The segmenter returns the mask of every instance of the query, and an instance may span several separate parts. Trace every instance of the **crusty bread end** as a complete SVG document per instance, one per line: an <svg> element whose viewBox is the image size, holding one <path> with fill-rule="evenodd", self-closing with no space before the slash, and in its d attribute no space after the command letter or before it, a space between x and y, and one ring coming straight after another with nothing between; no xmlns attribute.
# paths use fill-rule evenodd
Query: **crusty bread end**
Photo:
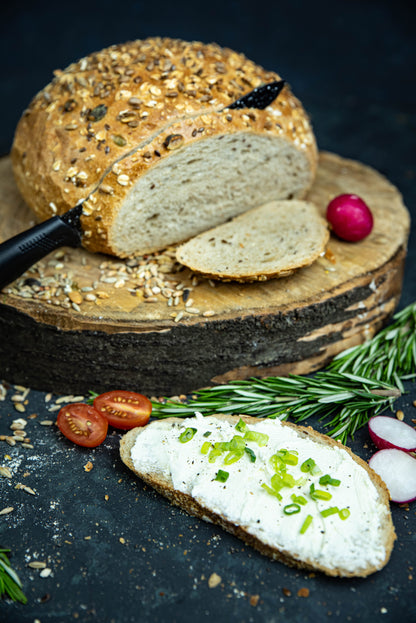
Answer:
<svg viewBox="0 0 416 623"><path fill-rule="evenodd" d="M89 55L56 74L53 80L34 97L18 123L12 148L12 159L15 178L22 196L41 220L65 212L83 200L82 243L89 250L123 257L151 252L185 240L255 206L275 198L302 198L313 183L317 161L316 141L306 112L287 84L274 102L264 110L228 107L254 88L281 79L277 73L265 70L242 55L217 45L155 37L113 46Z"/></svg>

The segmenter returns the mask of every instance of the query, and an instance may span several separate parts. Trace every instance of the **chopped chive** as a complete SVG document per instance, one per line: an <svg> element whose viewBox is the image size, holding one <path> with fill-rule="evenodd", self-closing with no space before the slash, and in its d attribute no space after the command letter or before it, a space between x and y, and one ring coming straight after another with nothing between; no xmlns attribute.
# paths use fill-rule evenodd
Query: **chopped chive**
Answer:
<svg viewBox="0 0 416 623"><path fill-rule="evenodd" d="M283 487L284 486L292 488L296 485L296 481L294 477L290 474L288 473L286 473L282 475L281 479L283 483Z"/></svg>
<svg viewBox="0 0 416 623"><path fill-rule="evenodd" d="M338 514L339 512L339 511L338 507L331 507L321 511L320 513L323 517L327 517L333 514Z"/></svg>
<svg viewBox="0 0 416 623"><path fill-rule="evenodd" d="M328 474L326 474L319 479L319 484L322 485L326 485L339 486L341 482L339 479L335 479L333 478Z"/></svg>
<svg viewBox="0 0 416 623"><path fill-rule="evenodd" d="M272 488L265 483L262 483L261 487L265 490L271 495L275 497L280 500L282 500L283 499L281 494L276 490Z"/></svg>
<svg viewBox="0 0 416 623"><path fill-rule="evenodd" d="M308 504L306 498L301 495L292 494L291 497L292 501L297 504L304 505Z"/></svg>
<svg viewBox="0 0 416 623"><path fill-rule="evenodd" d="M198 429L194 428L186 428L184 432L183 431L179 437L179 441L182 443L185 443L191 440L194 436Z"/></svg>
<svg viewBox="0 0 416 623"><path fill-rule="evenodd" d="M293 503L285 506L284 505L283 512L287 515L291 515L299 513L301 509L299 504L295 503Z"/></svg>
<svg viewBox="0 0 416 623"><path fill-rule="evenodd" d="M201 448L201 453L204 454L208 454L209 451L211 447L212 447L210 442L209 441L205 441L207 442L204 442Z"/></svg>
<svg viewBox="0 0 416 623"><path fill-rule="evenodd" d="M253 450L247 447L245 447L245 453L248 454L249 457L251 462L255 462L256 460L256 456Z"/></svg>
<svg viewBox="0 0 416 623"><path fill-rule="evenodd" d="M227 465L231 464L239 460L243 455L243 451L231 451L225 456L224 460L224 464Z"/></svg>
<svg viewBox="0 0 416 623"><path fill-rule="evenodd" d="M244 435L244 439L255 442L260 446L265 446L269 440L269 436L266 434L260 432L252 431L248 430Z"/></svg>
<svg viewBox="0 0 416 623"><path fill-rule="evenodd" d="M300 529L300 533L303 534L305 533L311 524L313 519L312 515L309 514L305 519Z"/></svg>
<svg viewBox="0 0 416 623"><path fill-rule="evenodd" d="M231 449L230 444L230 442L216 442L214 445L215 449L219 450L220 452L224 451L228 451Z"/></svg>
<svg viewBox="0 0 416 623"><path fill-rule="evenodd" d="M239 435L234 435L232 439L229 443L230 443L230 447L229 449L233 451L244 451L245 446L245 442L243 437Z"/></svg>
<svg viewBox="0 0 416 623"><path fill-rule="evenodd" d="M285 464L292 465L294 466L298 464L298 459L297 452L295 451L290 451L286 449L280 449L276 454L283 462Z"/></svg>
<svg viewBox="0 0 416 623"><path fill-rule="evenodd" d="M348 508L344 508L339 511L339 516L341 520L343 520L347 519L350 515L350 511Z"/></svg>
<svg viewBox="0 0 416 623"><path fill-rule="evenodd" d="M216 459L222 454L221 450L220 450L216 448L212 448L211 452L209 454L208 461L211 463L215 462Z"/></svg>
<svg viewBox="0 0 416 623"><path fill-rule="evenodd" d="M332 494L326 491L320 490L315 490L315 491L312 496L314 500L318 500L316 499L328 501L332 498Z"/></svg>
<svg viewBox="0 0 416 623"><path fill-rule="evenodd" d="M247 429L247 424L240 418L235 427L236 430L240 432L245 432Z"/></svg>
<svg viewBox="0 0 416 623"><path fill-rule="evenodd" d="M229 476L229 472L219 469L214 480L222 482L226 482Z"/></svg>
<svg viewBox="0 0 416 623"><path fill-rule="evenodd" d="M205 437L209 437L212 433L212 431L205 431L207 432L203 433L204 438Z"/></svg>
<svg viewBox="0 0 416 623"><path fill-rule="evenodd" d="M282 481L280 475L276 474L274 474L271 479L271 484L272 488L276 491L278 491L284 486Z"/></svg>
<svg viewBox="0 0 416 623"><path fill-rule="evenodd" d="M320 468L315 464L310 471L311 475L318 475L322 473Z"/></svg>
<svg viewBox="0 0 416 623"><path fill-rule="evenodd" d="M277 454L275 454L270 457L270 462L275 472L287 471L286 470L286 466L282 458Z"/></svg>
<svg viewBox="0 0 416 623"><path fill-rule="evenodd" d="M316 465L315 461L311 458L309 458L302 463L300 468L303 473L310 473L311 471Z"/></svg>
<svg viewBox="0 0 416 623"><path fill-rule="evenodd" d="M332 497L332 494L327 491L320 490L316 490L314 485L313 482L310 486L310 495L313 500L317 500L317 499L329 501Z"/></svg>

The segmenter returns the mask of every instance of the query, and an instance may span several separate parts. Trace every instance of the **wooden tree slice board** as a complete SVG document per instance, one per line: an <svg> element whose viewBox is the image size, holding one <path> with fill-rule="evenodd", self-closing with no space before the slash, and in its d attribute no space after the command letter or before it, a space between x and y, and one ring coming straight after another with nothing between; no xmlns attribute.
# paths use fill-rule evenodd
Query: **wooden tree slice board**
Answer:
<svg viewBox="0 0 416 623"><path fill-rule="evenodd" d="M189 271L172 264L173 250L145 259L140 264L92 254L82 249L65 249L50 255L13 284L5 288L0 296L0 378L37 389L67 394L125 388L155 396L188 393L199 388L232 379L293 373L306 374L324 366L335 354L372 336L391 316L400 298L410 219L398 190L379 173L360 163L321 152L316 181L308 196L324 215L329 199L344 192L359 194L371 206L376 224L369 237L358 243L343 242L331 236L326 256L289 277L250 284L212 282L200 278L197 284ZM20 197L14 183L9 157L0 161L0 241L4 240L34 224L34 217ZM167 283L177 295L169 299L162 285ZM160 288L152 275L157 273L164 278ZM189 297L187 303L182 296L184 289Z"/></svg>

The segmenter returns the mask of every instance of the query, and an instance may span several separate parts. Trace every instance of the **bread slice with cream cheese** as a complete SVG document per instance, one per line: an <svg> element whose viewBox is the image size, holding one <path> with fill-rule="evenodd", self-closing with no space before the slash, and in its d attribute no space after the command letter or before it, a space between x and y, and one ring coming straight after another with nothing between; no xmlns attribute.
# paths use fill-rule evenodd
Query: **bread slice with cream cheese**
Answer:
<svg viewBox="0 0 416 623"><path fill-rule="evenodd" d="M390 512L388 490L377 474L361 459L340 443L313 430L277 420L224 415L205 416L196 413L195 417L184 419L176 418L154 421L145 427L131 430L122 438L120 451L123 462L136 474L172 502L192 515L219 525L265 555L289 565L308 570L319 571L331 576L366 576L387 565L396 538Z"/></svg>

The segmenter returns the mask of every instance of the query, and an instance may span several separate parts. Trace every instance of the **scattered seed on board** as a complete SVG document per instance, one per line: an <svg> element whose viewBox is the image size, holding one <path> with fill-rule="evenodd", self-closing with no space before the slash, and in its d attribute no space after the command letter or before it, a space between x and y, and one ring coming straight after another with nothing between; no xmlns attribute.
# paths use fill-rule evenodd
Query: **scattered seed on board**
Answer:
<svg viewBox="0 0 416 623"><path fill-rule="evenodd" d="M13 512L14 508L14 507L9 506L11 507L6 507L1 510L0 511L0 515L5 515L10 513Z"/></svg>
<svg viewBox="0 0 416 623"><path fill-rule="evenodd" d="M185 292L183 302L185 306L190 291L196 288L202 283L206 282L213 288L216 284L211 280L202 280L193 274L183 271L183 267L176 261L176 247L169 247L162 252L123 260L119 259L103 261L97 268L100 272L91 283L76 284L73 280L73 275L66 269L73 256L71 252L62 252L58 262L56 257L49 262L41 261L36 264L19 279L6 289L6 293L22 297L41 300L49 304L67 309L71 308L78 313L82 312L82 307L92 303L99 304L101 299L108 299L113 295L112 290L125 289L138 295L146 288L153 288L152 296L156 296L156 302L164 301L168 306L180 304L181 291ZM97 289L99 283L108 284L109 291ZM87 259L84 255L80 260L83 265L87 264ZM177 292L177 297L172 294L175 288ZM24 401L19 397L19 401Z"/></svg>
<svg viewBox="0 0 416 623"><path fill-rule="evenodd" d="M174 322L176 323L180 321L183 317L185 312L181 311L179 313L178 312L174 318Z"/></svg>

